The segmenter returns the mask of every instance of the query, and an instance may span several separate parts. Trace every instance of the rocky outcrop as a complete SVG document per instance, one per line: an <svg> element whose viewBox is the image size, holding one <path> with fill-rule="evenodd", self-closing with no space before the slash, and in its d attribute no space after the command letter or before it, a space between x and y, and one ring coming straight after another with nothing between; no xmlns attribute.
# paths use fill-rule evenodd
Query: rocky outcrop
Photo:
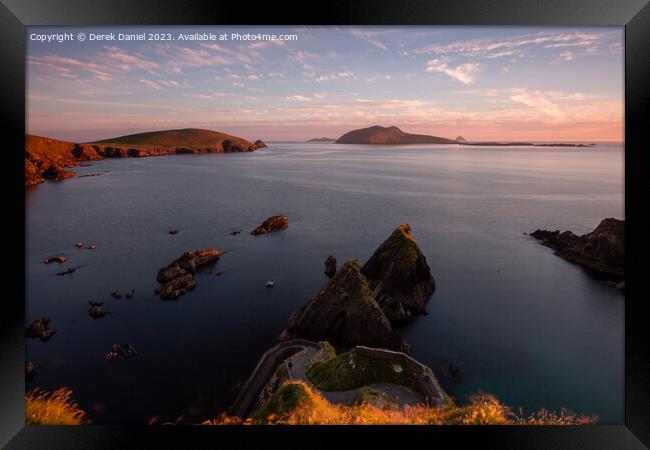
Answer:
<svg viewBox="0 0 650 450"><path fill-rule="evenodd" d="M103 302L89 302L89 307L88 312L91 317L96 318L101 318L105 316L110 313L110 311L104 310L103 307Z"/></svg>
<svg viewBox="0 0 650 450"><path fill-rule="evenodd" d="M330 278L334 276L337 270L337 262L336 258L332 255L329 255L326 260L325 263L325 269L324 273Z"/></svg>
<svg viewBox="0 0 650 450"><path fill-rule="evenodd" d="M192 251L185 252L182 256L175 260L166 267L159 270L157 277L158 282L162 284L161 288L157 290L157 294L159 294L161 299L168 300L176 300L196 286L196 282L193 275L197 269L217 261L224 252L214 249L204 249L206 250Z"/></svg>
<svg viewBox="0 0 650 450"><path fill-rule="evenodd" d="M97 160L105 158L132 158L184 154L246 152L267 146L261 139L253 143L241 138L212 130L192 129L183 129L179 130L167 130L123 136L90 143L75 143L26 134L25 155L25 186L31 186L49 180L57 181L72 177L74 173L63 169L67 167L74 167L82 161Z"/></svg>
<svg viewBox="0 0 650 450"><path fill-rule="evenodd" d="M333 278L325 285L315 298L307 302L290 317L287 328L279 338L283 340L299 337L317 341L326 340L337 345L348 346L363 345L405 351L408 346L392 328L390 323L375 300L355 258L344 263Z"/></svg>
<svg viewBox="0 0 650 450"><path fill-rule="evenodd" d="M412 134L406 133L394 126L389 127L375 126L351 131L341 136L336 142L338 144L361 144L384 145L424 144L454 144L454 140L435 136Z"/></svg>
<svg viewBox="0 0 650 450"><path fill-rule="evenodd" d="M26 337L31 338L40 338L43 342L47 341L50 337L56 333L56 330L50 329L49 326L50 318L43 317L34 321L26 330Z"/></svg>
<svg viewBox="0 0 650 450"><path fill-rule="evenodd" d="M461 144L468 142L461 136L457 136L457 138L455 140L456 143Z"/></svg>
<svg viewBox="0 0 650 450"><path fill-rule="evenodd" d="M381 245L363 267L361 271L366 278L376 300L390 321L402 320L417 314L426 314L425 303L435 290L436 285L425 258L411 234L411 227L407 224L401 224Z"/></svg>
<svg viewBox="0 0 650 450"><path fill-rule="evenodd" d="M545 245L553 249L556 255L585 267L599 276L608 280L619 282L624 280L625 232L625 221L613 218L606 218L591 232L578 236L570 231L558 231L537 230L529 235Z"/></svg>
<svg viewBox="0 0 650 450"><path fill-rule="evenodd" d="M282 214L280 215L272 216L268 218L259 226L254 229L250 234L253 235L265 234L286 229L288 226L288 219L286 215Z"/></svg>

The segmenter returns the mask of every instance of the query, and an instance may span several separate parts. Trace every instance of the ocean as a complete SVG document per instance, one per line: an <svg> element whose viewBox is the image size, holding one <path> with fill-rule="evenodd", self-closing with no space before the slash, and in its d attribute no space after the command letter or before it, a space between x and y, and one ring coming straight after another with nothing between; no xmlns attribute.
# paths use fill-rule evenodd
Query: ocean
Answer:
<svg viewBox="0 0 650 450"><path fill-rule="evenodd" d="M445 390L461 404L476 392L489 392L514 409L528 414L542 408L598 415L600 423L624 423L624 295L525 235L537 229L591 231L604 217L624 218L624 151L622 143L604 143L585 148L517 147L461 147L453 145L371 146L312 143L271 143L268 148L250 153L167 156L135 159L109 159L74 169L79 174L102 174L40 185L26 190L26 307L28 323L46 315L57 332L48 342L28 339L26 356L36 365L36 375L26 389L68 387L94 424L196 421L216 416L232 402L236 385L248 377L263 352L275 344L292 311L314 296L328 279L323 273L325 257L333 253L340 265L350 257L365 262L398 224L409 223L438 286L427 305L427 315L418 316L398 328L416 358L431 367ZM155 294L157 271L189 249L218 248L227 252L214 267L196 274L197 288L177 301L163 301ZM248 233L268 216L283 213L290 218L287 231L253 237ZM104 358L114 344L132 344L139 353L136 358L111 361ZM89 301L102 301L111 314L95 320L87 313ZM69 258L64 264L42 264L43 258L63 253ZM136 290L133 299L112 299L110 292ZM452 361L461 371L457 378L446 377L444 369ZM57 271L80 266L72 275L56 276ZM76 241L98 246L93 250L75 248ZM276 272L278 281L272 290L264 284Z"/></svg>

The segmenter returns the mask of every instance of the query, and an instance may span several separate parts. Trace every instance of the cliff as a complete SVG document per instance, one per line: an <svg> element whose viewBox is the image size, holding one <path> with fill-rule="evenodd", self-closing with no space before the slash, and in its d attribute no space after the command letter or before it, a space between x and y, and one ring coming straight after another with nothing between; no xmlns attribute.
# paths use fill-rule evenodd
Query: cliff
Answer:
<svg viewBox="0 0 650 450"><path fill-rule="evenodd" d="M366 128L350 131L339 138L335 143L342 144L361 144L384 145L424 144L452 144L456 142L455 140L434 136L413 134L406 133L394 126L389 127L374 126Z"/></svg>

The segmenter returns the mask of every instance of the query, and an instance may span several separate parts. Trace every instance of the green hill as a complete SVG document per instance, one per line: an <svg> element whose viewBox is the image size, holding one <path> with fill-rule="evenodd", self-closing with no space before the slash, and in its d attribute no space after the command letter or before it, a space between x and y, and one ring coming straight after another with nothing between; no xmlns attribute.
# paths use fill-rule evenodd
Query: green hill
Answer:
<svg viewBox="0 0 650 450"><path fill-rule="evenodd" d="M253 144L244 139L224 133L205 129L188 128L186 129L162 130L121 136L93 142L97 144L145 147L186 148L196 149L201 148L210 148L219 146L225 141L229 141L234 144L247 147Z"/></svg>

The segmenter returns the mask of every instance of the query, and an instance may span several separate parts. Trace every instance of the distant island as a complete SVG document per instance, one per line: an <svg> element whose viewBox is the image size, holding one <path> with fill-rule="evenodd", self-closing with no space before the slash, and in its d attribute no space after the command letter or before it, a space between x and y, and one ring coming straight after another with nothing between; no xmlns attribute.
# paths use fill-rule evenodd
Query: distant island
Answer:
<svg viewBox="0 0 650 450"><path fill-rule="evenodd" d="M41 183L45 180L60 180L73 177L74 173L64 169L77 166L81 162L109 158L121 158L159 156L177 154L190 154L247 152L266 147L265 142L258 140L252 143L242 138L212 130L188 128L184 129L165 130L121 136L88 143L75 143L27 134L25 145L25 185L29 186Z"/></svg>
<svg viewBox="0 0 650 450"><path fill-rule="evenodd" d="M360 144L383 145L427 144L454 144L455 140L439 137L406 133L395 126L386 127L378 126L371 126L371 127L355 130L346 133L336 140L336 144Z"/></svg>
<svg viewBox="0 0 650 450"><path fill-rule="evenodd" d="M494 141L482 142L471 142L460 136L455 139L451 139L435 136L405 133L396 126L385 127L379 126L371 126L371 127L354 130L346 133L334 142L338 144L393 145L426 144L454 144L472 146L525 146L548 147L589 147L595 144L555 143L508 142L510 141L498 142Z"/></svg>
<svg viewBox="0 0 650 450"><path fill-rule="evenodd" d="M319 143L325 143L336 142L336 139L324 137L320 137L322 138L316 138L308 140L307 142Z"/></svg>

